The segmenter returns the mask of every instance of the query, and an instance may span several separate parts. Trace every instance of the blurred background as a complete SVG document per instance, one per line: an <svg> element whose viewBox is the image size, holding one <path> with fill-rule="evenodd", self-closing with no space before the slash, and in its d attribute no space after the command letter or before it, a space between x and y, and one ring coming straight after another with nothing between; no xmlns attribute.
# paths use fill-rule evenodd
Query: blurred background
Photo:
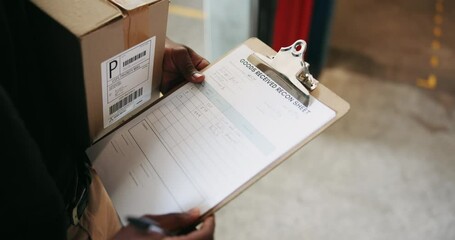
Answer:
<svg viewBox="0 0 455 240"><path fill-rule="evenodd" d="M353 0L347 1L309 0L171 0L168 25L168 37L189 46L212 62L250 37L258 37L276 50L280 47L291 45L296 39L305 39L309 45L304 59L310 63L310 71L324 84L351 104L351 109L347 115L218 212L216 234L216 240L242 239L455 239L455 32L451 30L455 22L455 2L447 0L423 0L419 1L399 0Z"/></svg>

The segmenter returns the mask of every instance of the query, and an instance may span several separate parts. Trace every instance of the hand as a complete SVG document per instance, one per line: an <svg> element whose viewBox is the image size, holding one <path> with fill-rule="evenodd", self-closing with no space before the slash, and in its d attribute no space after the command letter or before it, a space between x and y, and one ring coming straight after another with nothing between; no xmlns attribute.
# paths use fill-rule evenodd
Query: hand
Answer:
<svg viewBox="0 0 455 240"><path fill-rule="evenodd" d="M199 71L203 69L209 65L208 61L199 55L193 50L185 45L179 44L174 42L166 37L165 48L163 63L163 75L160 88L160 91L164 94L184 81L184 80L196 83L199 83L203 81L205 77Z"/></svg>
<svg viewBox="0 0 455 240"><path fill-rule="evenodd" d="M122 228L114 237L115 240L126 239L140 240L141 239L156 240L160 239L167 240L214 240L214 235L215 223L214 216L208 216L203 222L200 228L186 234L177 236L167 236L167 235L154 232L144 232L130 225ZM199 210L195 209L185 213L174 213L162 215L148 215L142 216L152 219L160 224L161 228L168 232L175 232L190 226L195 223L200 215Z"/></svg>

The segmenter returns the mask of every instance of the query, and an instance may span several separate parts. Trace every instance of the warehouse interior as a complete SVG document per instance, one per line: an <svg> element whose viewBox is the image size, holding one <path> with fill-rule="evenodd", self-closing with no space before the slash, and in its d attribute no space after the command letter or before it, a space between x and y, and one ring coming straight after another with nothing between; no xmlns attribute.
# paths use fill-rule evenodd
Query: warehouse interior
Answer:
<svg viewBox="0 0 455 240"><path fill-rule="evenodd" d="M450 30L455 22L455 2L440 0L408 1L402 0L394 1L354 0L350 1L327 1L326 7L332 9L326 31L326 45L319 53L320 72L318 80L348 102L351 108L347 115L216 213L215 239L338 239L455 239L455 116L455 32ZM254 35L258 27L256 1L229 1L229 7L239 11L230 11L223 7L225 1L171 0L167 34L173 40L187 45L214 62L219 55ZM250 19L249 23L236 27L236 21ZM317 44L309 42L308 49Z"/></svg>

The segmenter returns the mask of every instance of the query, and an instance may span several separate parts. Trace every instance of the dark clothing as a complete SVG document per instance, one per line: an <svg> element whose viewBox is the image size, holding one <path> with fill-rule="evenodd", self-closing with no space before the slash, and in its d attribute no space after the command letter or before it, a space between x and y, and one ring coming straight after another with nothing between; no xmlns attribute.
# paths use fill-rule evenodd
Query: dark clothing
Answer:
<svg viewBox="0 0 455 240"><path fill-rule="evenodd" d="M0 89L0 110L1 116L0 120L1 132L0 136L1 154L0 152L3 172L0 174L2 187L2 203L0 207L1 216L4 220L2 226L2 236L14 236L13 239L64 239L66 232L66 216L63 199L52 176L50 175L46 165L41 156L38 146L29 134L25 125L1 86Z"/></svg>
<svg viewBox="0 0 455 240"><path fill-rule="evenodd" d="M78 170L84 169L86 158L83 149L77 149L72 143L71 137L66 134L55 103L63 99L51 99L52 94L47 94L49 81L46 81L46 72L53 69L40 69L40 62L35 50L40 47L34 43L34 36L29 26L30 21L27 17L27 2L16 0L1 0L0 5L0 45L4 64L0 68L0 157L2 172L1 176L2 192L2 203L0 207L0 212L5 224L0 227L16 239L66 239L66 228L69 222L68 213L68 207L76 196L76 190Z"/></svg>

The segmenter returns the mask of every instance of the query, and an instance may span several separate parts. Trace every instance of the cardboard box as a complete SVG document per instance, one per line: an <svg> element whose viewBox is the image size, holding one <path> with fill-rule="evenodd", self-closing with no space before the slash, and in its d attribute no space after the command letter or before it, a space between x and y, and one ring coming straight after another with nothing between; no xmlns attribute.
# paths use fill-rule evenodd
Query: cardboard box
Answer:
<svg viewBox="0 0 455 240"><path fill-rule="evenodd" d="M169 0L32 0L29 7L30 22L35 30L33 42L38 46L40 70L45 79L46 91L50 98L55 100L53 115L61 120L61 130L76 139L75 143L85 148L114 129L146 107L160 96L159 87L162 71L162 63L166 33Z"/></svg>

